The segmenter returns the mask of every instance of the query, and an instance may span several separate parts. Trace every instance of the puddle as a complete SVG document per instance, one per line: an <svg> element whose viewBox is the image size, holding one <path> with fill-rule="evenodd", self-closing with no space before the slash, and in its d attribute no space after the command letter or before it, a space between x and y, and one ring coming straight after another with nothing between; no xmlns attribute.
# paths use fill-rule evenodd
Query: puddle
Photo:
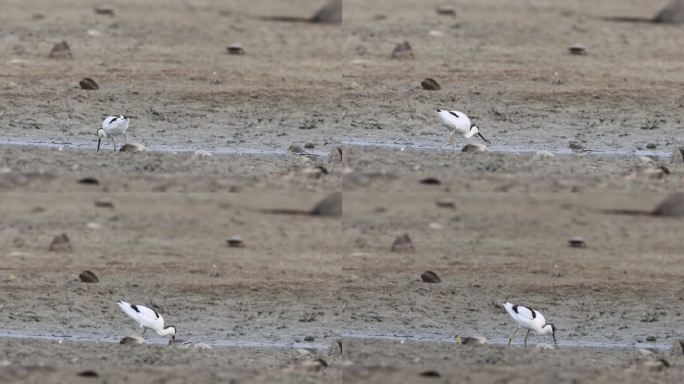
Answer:
<svg viewBox="0 0 684 384"><path fill-rule="evenodd" d="M558 156L580 155L584 154L588 155L607 156L646 156L666 159L671 157L671 152L652 150L639 150L635 149L627 150L616 150L612 149L598 150L592 150L585 152L574 152L568 148L535 148L498 145L492 145L488 148L494 152L514 154L533 154L538 150L547 150ZM438 145L434 145L427 143L401 143L358 139L352 140L343 140L341 144L361 147L376 148L397 149L402 150L407 149L446 152L452 152L453 150L450 146ZM457 146L455 151L460 152L460 146Z"/></svg>
<svg viewBox="0 0 684 384"><path fill-rule="evenodd" d="M186 147L167 145L146 145L144 149L148 152L155 152L181 154L191 154L198 150L205 150L216 156L247 155L272 156L285 156L289 154L287 148L277 149L242 147L212 147L197 145ZM32 147L49 148L60 150L72 149L83 150L92 150L94 153L97 147L91 143L77 143L65 142L61 143L53 142L48 143L44 142L36 142L21 140L0 140L0 145ZM308 150L306 152L314 155L323 156L327 155L325 151ZM101 152L112 151L111 146L101 148Z"/></svg>
<svg viewBox="0 0 684 384"><path fill-rule="evenodd" d="M329 344L308 342L302 343L294 342L264 341L260 341L236 339L212 340L213 341L190 338L179 338L180 340L195 343L205 343L215 348L246 348L269 349L308 349L323 352L328 351ZM66 341L73 342L95 342L118 343L123 336L119 337L96 335L66 335L54 334L50 335L42 334L35 334L23 332L0 332L0 338L54 341L61 343ZM168 345L168 338L154 338L146 339L146 344L155 345Z"/></svg>
<svg viewBox="0 0 684 384"><path fill-rule="evenodd" d="M566 340L558 339L558 348L588 349L646 349L666 350L670 349L671 344L659 343L618 342L576 340ZM406 341L442 343L455 343L455 338L451 335L401 335L397 334L391 335L379 333L349 331L340 334L341 337L368 340L377 340L407 342ZM542 337L535 340L528 340L528 347L541 343L554 344L551 338ZM508 345L508 337L487 339L491 345ZM511 345L524 346L522 341L514 341Z"/></svg>

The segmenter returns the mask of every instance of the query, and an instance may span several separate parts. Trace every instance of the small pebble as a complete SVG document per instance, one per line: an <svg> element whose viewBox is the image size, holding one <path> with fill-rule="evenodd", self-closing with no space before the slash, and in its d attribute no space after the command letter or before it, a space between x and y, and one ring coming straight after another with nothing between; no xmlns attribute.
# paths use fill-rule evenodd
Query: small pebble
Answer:
<svg viewBox="0 0 684 384"><path fill-rule="evenodd" d="M97 199L93 202L96 207L103 208L114 208L114 204L113 201L106 199Z"/></svg>
<svg viewBox="0 0 684 384"><path fill-rule="evenodd" d="M424 90L440 90L441 86L437 83L437 81L431 78L427 78L421 82L421 85Z"/></svg>
<svg viewBox="0 0 684 384"><path fill-rule="evenodd" d="M196 150L193 154L194 157L200 158L204 158L213 157L213 155L211 152L204 150Z"/></svg>
<svg viewBox="0 0 684 384"><path fill-rule="evenodd" d="M99 278L92 272L88 270L87 270L78 275L81 282L90 283L97 283L99 282Z"/></svg>
<svg viewBox="0 0 684 384"><path fill-rule="evenodd" d="M412 243L411 237L407 234L406 234L396 237L390 249L395 252L414 251L415 249Z"/></svg>
<svg viewBox="0 0 684 384"><path fill-rule="evenodd" d="M456 209L456 203L454 200L448 199L440 199L436 201L437 208L438 207L443 208Z"/></svg>
<svg viewBox="0 0 684 384"><path fill-rule="evenodd" d="M466 345L484 345L488 343L487 339L481 336L467 336L463 337L459 336L456 336L456 342L457 344Z"/></svg>
<svg viewBox="0 0 684 384"><path fill-rule="evenodd" d="M236 43L229 45L227 48L228 53L232 55L244 55L245 51L243 47L240 43Z"/></svg>
<svg viewBox="0 0 684 384"><path fill-rule="evenodd" d="M94 8L95 13L101 15L105 15L114 16L115 14L114 8L108 5L99 5Z"/></svg>
<svg viewBox="0 0 684 384"><path fill-rule="evenodd" d="M63 235L55 236L49 248L50 251L60 252L63 251L72 251L72 247L69 239L66 234L61 234Z"/></svg>
<svg viewBox="0 0 684 384"><path fill-rule="evenodd" d="M93 177L85 177L78 180L78 183L82 184L91 185L99 185L99 181L95 178Z"/></svg>
<svg viewBox="0 0 684 384"><path fill-rule="evenodd" d="M427 271L423 273L422 272L421 277L422 281L426 283L436 284L437 283L441 283L441 279L440 278L435 272L431 271Z"/></svg>
<svg viewBox="0 0 684 384"><path fill-rule="evenodd" d="M144 145L136 143L127 143L129 144L125 144L120 148L119 152L134 152L132 153L139 152L143 152L145 147Z"/></svg>
<svg viewBox="0 0 684 384"><path fill-rule="evenodd" d="M579 236L577 236L568 240L569 245L573 248L585 248L588 246L587 245L583 237Z"/></svg>
<svg viewBox="0 0 684 384"><path fill-rule="evenodd" d="M234 248L242 248L246 247L240 236L234 236L230 238L227 241L228 246Z"/></svg>
<svg viewBox="0 0 684 384"><path fill-rule="evenodd" d="M72 58L72 53L70 49L69 45L66 41L62 41L62 42L54 44L52 49L50 52L49 57L55 59L68 59Z"/></svg>
<svg viewBox="0 0 684 384"><path fill-rule="evenodd" d="M78 373L78 376L83 377L99 377L99 375L96 371L90 370L86 370Z"/></svg>
<svg viewBox="0 0 684 384"><path fill-rule="evenodd" d="M568 47L570 54L575 55L585 55L587 54L586 49L584 45L580 43L576 43Z"/></svg>
<svg viewBox="0 0 684 384"><path fill-rule="evenodd" d="M98 84L91 78L86 78L82 79L79 83L79 87L80 85L81 89L88 90L98 90L99 88Z"/></svg>
<svg viewBox="0 0 684 384"><path fill-rule="evenodd" d="M429 185L441 185L441 181L438 179L433 177L430 177L420 180L420 184Z"/></svg>
<svg viewBox="0 0 684 384"><path fill-rule="evenodd" d="M328 195L313 207L310 213L313 216L319 216L338 217L342 215L342 193L338 192L333 192Z"/></svg>
<svg viewBox="0 0 684 384"><path fill-rule="evenodd" d="M486 145L479 143L468 143L470 144L466 144L462 149L461 152L468 153L476 153L485 152L489 151L489 150Z"/></svg>
<svg viewBox="0 0 684 384"><path fill-rule="evenodd" d="M142 336L132 335L134 336L127 336L120 340L119 344L124 345L139 345L144 343L144 338L140 337Z"/></svg>
<svg viewBox="0 0 684 384"><path fill-rule="evenodd" d="M456 8L450 5L444 5L436 8L436 10L437 14L442 15L452 16L456 16Z"/></svg>
<svg viewBox="0 0 684 384"><path fill-rule="evenodd" d="M414 58L414 54L411 46L408 41L405 41L396 45L391 55L392 58L397 59L403 59Z"/></svg>
<svg viewBox="0 0 684 384"><path fill-rule="evenodd" d="M646 146L647 149L656 149L657 147L658 146L654 143L648 143Z"/></svg>

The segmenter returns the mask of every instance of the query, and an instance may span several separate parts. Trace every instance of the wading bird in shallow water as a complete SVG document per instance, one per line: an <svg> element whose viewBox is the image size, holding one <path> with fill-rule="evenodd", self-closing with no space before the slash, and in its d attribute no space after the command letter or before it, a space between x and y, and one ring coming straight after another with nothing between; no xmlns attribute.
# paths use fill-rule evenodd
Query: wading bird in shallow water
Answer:
<svg viewBox="0 0 684 384"><path fill-rule="evenodd" d="M465 114L459 111L450 111L437 109L437 115L442 124L450 130L449 138L449 142L452 146L452 148L455 147L454 140L454 135L458 133L465 138L470 138L476 134L486 143L490 145L490 141L483 137L476 124L471 124L470 118Z"/></svg>
<svg viewBox="0 0 684 384"><path fill-rule="evenodd" d="M510 345L515 335L520 328L526 328L527 330L524 342L525 349L527 344L527 340L531 331L538 335L546 335L551 334L553 338L555 347L558 347L555 334L556 330L554 325L550 323L546 323L544 316L538 311L521 305L513 304L507 302L504 307L508 314L516 321L518 326L509 338L508 347Z"/></svg>
<svg viewBox="0 0 684 384"><path fill-rule="evenodd" d="M164 327L164 319L154 310L141 305L130 304L120 300L117 304L128 316L137 322L143 330L143 337L147 328L152 329L158 336L166 336L171 335L172 338L175 339L176 328L171 325Z"/></svg>
<svg viewBox="0 0 684 384"><path fill-rule="evenodd" d="M109 116L105 117L102 124L102 128L98 129L97 133L98 139L99 137L97 151L99 151L102 139L109 137L111 137L114 148L114 151L116 151L116 146L114 140L114 136L124 135L125 144L127 144L126 132L128 128L129 122L129 118L123 115L118 116Z"/></svg>

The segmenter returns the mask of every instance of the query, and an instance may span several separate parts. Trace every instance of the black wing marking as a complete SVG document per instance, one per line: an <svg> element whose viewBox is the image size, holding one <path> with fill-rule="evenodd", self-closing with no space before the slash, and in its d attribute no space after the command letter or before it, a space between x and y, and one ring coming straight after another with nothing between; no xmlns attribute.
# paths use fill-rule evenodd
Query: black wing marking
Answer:
<svg viewBox="0 0 684 384"><path fill-rule="evenodd" d="M119 118L117 117L113 117L109 122L108 124L112 124L114 122Z"/></svg>
<svg viewBox="0 0 684 384"><path fill-rule="evenodd" d="M136 312L140 313L140 311L135 304L131 304L131 308L135 310Z"/></svg>
<svg viewBox="0 0 684 384"><path fill-rule="evenodd" d="M457 114L451 111L449 111L449 115L450 114L456 117L456 118L460 118Z"/></svg>
<svg viewBox="0 0 684 384"><path fill-rule="evenodd" d="M535 319L537 315L536 309L535 311L534 309L527 307L522 307L528 309L530 312L533 320L534 319ZM516 304L512 306L512 308L515 313L519 313L518 309L519 305Z"/></svg>
<svg viewBox="0 0 684 384"><path fill-rule="evenodd" d="M156 316L156 318L159 318L160 317L158 313L153 309L152 309Z"/></svg>

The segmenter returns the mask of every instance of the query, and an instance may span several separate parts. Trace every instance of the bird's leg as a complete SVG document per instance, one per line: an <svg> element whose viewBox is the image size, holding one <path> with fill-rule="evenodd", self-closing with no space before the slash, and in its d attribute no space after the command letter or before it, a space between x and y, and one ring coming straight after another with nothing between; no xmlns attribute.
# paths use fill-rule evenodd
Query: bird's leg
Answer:
<svg viewBox="0 0 684 384"><path fill-rule="evenodd" d="M455 131L449 134L449 143L452 147L452 150L456 150L455 149L454 135Z"/></svg>
<svg viewBox="0 0 684 384"><path fill-rule="evenodd" d="M113 135L112 137L113 149L116 153L116 147Z"/></svg>
<svg viewBox="0 0 684 384"><path fill-rule="evenodd" d="M127 137L125 131L124 133L123 136L124 134L125 144L127 144Z"/></svg>
<svg viewBox="0 0 684 384"><path fill-rule="evenodd" d="M144 337L145 333L147 329L146 327L143 327L142 335L144 339Z"/></svg>
<svg viewBox="0 0 684 384"><path fill-rule="evenodd" d="M531 330L529 328L526 333L526 335L524 341L524 347L526 348L528 338Z"/></svg>
<svg viewBox="0 0 684 384"><path fill-rule="evenodd" d="M509 338L508 347L510 347L510 345L514 337L519 329L519 328L516 327L514 331Z"/></svg>

